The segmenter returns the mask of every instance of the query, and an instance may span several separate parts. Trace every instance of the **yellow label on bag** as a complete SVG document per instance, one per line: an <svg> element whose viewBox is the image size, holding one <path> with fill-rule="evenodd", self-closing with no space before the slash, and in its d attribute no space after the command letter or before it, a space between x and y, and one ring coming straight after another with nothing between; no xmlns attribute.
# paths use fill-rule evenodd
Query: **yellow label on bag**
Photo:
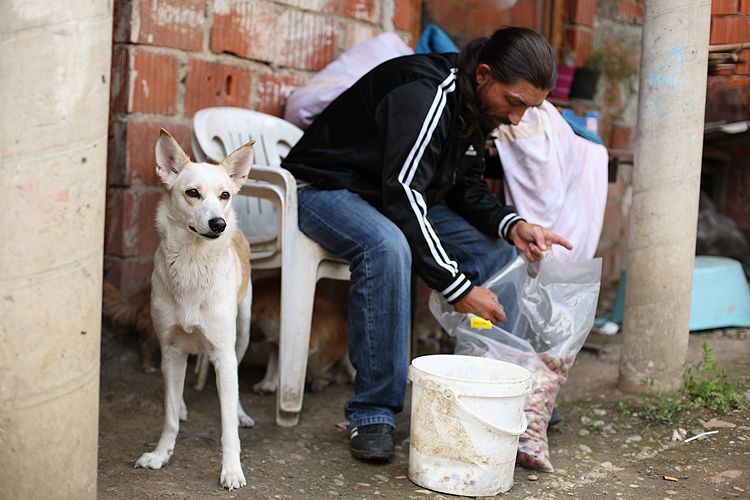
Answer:
<svg viewBox="0 0 750 500"><path fill-rule="evenodd" d="M492 323L490 321L480 317L474 316L470 318L470 324L471 328L482 329L489 329L492 327Z"/></svg>

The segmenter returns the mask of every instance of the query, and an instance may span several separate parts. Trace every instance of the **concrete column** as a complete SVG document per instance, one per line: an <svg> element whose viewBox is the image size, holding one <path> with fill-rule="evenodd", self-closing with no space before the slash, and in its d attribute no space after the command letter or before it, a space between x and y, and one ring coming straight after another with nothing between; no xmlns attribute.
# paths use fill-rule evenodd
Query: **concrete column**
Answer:
<svg viewBox="0 0 750 500"><path fill-rule="evenodd" d="M0 499L95 499L96 495L100 321L109 83L111 50L112 0L0 0L0 212L2 219L0 238Z"/></svg>
<svg viewBox="0 0 750 500"><path fill-rule="evenodd" d="M703 133L710 13L710 0L650 0L644 3L645 12L642 41L639 97L634 160L633 201L629 231L624 327L624 344L620 367L620 388L628 392L672 393L680 387L687 350L690 300L695 247Z"/></svg>

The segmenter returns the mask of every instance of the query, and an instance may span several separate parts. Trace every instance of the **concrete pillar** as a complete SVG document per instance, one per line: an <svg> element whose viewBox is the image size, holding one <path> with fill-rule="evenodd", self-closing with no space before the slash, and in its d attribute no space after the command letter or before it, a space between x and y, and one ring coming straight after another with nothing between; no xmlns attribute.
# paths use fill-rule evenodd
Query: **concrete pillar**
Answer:
<svg viewBox="0 0 750 500"><path fill-rule="evenodd" d="M703 133L710 12L710 0L650 0L644 3L645 12L642 41L639 97L634 160L633 201L629 231L624 326L624 344L620 367L620 388L628 392L672 393L680 387L687 352L690 298L695 247Z"/></svg>
<svg viewBox="0 0 750 500"><path fill-rule="evenodd" d="M101 286L112 16L112 0L0 0L0 211L2 219L0 238L0 499L95 499L96 493Z"/></svg>

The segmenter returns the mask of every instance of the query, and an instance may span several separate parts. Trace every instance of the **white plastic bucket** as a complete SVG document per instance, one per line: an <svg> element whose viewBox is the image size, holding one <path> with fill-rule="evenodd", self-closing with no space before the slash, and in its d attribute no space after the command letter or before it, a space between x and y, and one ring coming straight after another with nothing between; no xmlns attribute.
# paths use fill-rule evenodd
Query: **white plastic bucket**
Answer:
<svg viewBox="0 0 750 500"><path fill-rule="evenodd" d="M414 358L408 375L412 383L411 425L409 459L409 478L420 486L444 493L468 496L492 496L509 490L512 485L519 435L525 431L527 423L524 412L526 394L530 387L531 374L522 367L494 359L457 355L431 355Z"/></svg>

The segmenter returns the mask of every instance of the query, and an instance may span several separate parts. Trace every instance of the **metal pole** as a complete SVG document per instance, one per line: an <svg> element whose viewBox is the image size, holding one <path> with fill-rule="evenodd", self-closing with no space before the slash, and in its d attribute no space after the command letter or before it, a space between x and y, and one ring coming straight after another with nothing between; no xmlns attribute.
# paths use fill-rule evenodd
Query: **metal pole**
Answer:
<svg viewBox="0 0 750 500"><path fill-rule="evenodd" d="M680 387L687 352L691 289L695 247L704 118L710 14L710 0L651 0L644 2L645 16L643 29L633 190L634 194L629 231L623 350L620 366L620 389L629 392L672 393Z"/></svg>
<svg viewBox="0 0 750 500"><path fill-rule="evenodd" d="M0 240L0 488L1 499L95 499L96 494L101 286L112 16L112 0L60 0L54 1L0 0L0 213L3 219Z"/></svg>

